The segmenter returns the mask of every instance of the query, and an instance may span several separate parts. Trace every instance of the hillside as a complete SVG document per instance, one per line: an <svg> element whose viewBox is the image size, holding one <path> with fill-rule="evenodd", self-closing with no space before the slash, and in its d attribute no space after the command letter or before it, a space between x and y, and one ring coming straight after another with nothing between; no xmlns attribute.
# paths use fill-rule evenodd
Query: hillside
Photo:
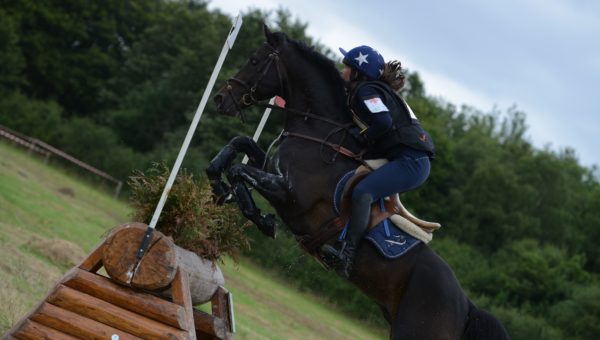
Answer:
<svg viewBox="0 0 600 340"><path fill-rule="evenodd" d="M127 221L130 210L125 203L113 200L108 190L99 190L53 166L48 166L34 157L2 142L0 146L0 259L0 307L0 334L4 333L24 314L36 305L70 266L71 262L83 256L96 244L101 241L106 230ZM338 313L334 312L316 297L297 292L271 274L244 260L237 266L227 259L221 267L225 275L227 288L233 292L237 327L236 338L247 339L268 338L272 339L295 338L301 339L334 338L364 339L383 338L387 335L385 329L376 329Z"/></svg>

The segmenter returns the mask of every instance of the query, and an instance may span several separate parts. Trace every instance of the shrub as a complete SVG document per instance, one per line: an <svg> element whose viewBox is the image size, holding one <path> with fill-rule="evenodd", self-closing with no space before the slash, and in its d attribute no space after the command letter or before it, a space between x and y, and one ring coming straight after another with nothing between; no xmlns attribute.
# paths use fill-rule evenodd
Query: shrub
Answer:
<svg viewBox="0 0 600 340"><path fill-rule="evenodd" d="M157 230L173 238L177 245L193 252L204 258L215 260L219 259L222 255L227 254L237 261L240 253L249 249L249 241L244 233L245 225L238 223L238 214L234 207L226 205L220 206L213 204L208 180L197 181L183 170L177 177L171 189L167 200L156 226ZM170 172L166 166L161 164L155 164L145 173L137 171L128 179L132 191L130 199L135 211L133 215L134 220L149 223L168 179Z"/></svg>

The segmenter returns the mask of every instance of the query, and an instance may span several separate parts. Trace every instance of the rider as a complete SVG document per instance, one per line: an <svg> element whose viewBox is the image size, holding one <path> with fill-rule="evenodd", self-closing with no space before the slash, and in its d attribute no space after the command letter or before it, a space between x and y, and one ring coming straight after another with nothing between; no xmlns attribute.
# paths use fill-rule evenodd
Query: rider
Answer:
<svg viewBox="0 0 600 340"><path fill-rule="evenodd" d="M343 48L338 49L344 56L344 68L341 73L342 77L346 82L347 92L347 103L352 112L356 127L349 132L367 147L367 158L386 158L389 162L369 174L353 189L350 220L347 226L345 239L339 250L329 246L324 247L325 254L334 256L339 262L343 275L349 276L358 244L366 232L370 218L370 208L373 202L385 197L414 189L424 183L430 172L430 159L434 154L434 145L428 133L424 130L408 105L396 92L404 86L404 76L401 72L401 65L399 61L385 62L382 56L374 49L368 46L358 46L346 52Z"/></svg>

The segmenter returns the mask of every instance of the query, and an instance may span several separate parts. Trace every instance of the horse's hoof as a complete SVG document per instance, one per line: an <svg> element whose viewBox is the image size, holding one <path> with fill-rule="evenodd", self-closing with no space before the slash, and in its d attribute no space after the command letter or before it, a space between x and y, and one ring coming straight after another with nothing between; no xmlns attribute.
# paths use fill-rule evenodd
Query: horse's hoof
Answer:
<svg viewBox="0 0 600 340"><path fill-rule="evenodd" d="M233 200L233 196L231 192L231 188L226 184L220 181L211 183L212 193L213 193L212 198L214 203L218 205L222 205L225 203L231 202Z"/></svg>
<svg viewBox="0 0 600 340"><path fill-rule="evenodd" d="M265 216L261 216L261 222L257 226L262 233L269 237L274 239L276 236L276 231L277 223L274 215L272 214L268 214Z"/></svg>

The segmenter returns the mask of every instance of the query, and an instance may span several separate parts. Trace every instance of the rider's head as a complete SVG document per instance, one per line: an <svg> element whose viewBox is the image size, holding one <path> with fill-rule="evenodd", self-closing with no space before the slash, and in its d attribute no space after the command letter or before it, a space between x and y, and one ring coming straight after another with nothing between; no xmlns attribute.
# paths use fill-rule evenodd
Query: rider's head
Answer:
<svg viewBox="0 0 600 340"><path fill-rule="evenodd" d="M380 53L374 49L368 46L363 45L353 48L347 52L343 49L339 48L340 52L344 55L343 63L346 66L342 72L342 76L346 81L361 80L378 80L384 70L385 64L384 59Z"/></svg>

